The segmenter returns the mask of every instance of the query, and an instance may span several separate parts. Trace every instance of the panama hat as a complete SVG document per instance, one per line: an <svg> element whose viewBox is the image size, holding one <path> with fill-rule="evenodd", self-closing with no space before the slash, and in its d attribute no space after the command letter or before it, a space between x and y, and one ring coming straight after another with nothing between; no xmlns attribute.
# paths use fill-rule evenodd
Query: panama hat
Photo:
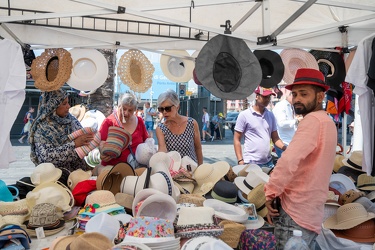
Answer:
<svg viewBox="0 0 375 250"><path fill-rule="evenodd" d="M266 206L265 207L266 200L264 188L264 183L262 183L258 185L247 195L247 198L248 202L252 203L255 205L257 214L262 217L266 217L268 210Z"/></svg>
<svg viewBox="0 0 375 250"><path fill-rule="evenodd" d="M132 167L127 163L118 163L110 169L108 170L103 170L99 175L97 179L96 184L97 190L107 190L111 191L114 195L120 192L120 188L122 180L127 176L134 176L136 175Z"/></svg>
<svg viewBox="0 0 375 250"><path fill-rule="evenodd" d="M228 203L234 203L236 202L238 198L237 193L238 193L238 189L236 185L232 182L225 180L219 180L214 186L210 194L211 194L212 198Z"/></svg>
<svg viewBox="0 0 375 250"><path fill-rule="evenodd" d="M240 39L228 36L221 35L217 35L206 43L201 50L196 60L196 68L195 68L197 77L206 89L210 91L215 97L226 99L244 99L251 94L260 83L262 78L262 71L258 60L244 41Z"/></svg>
<svg viewBox="0 0 375 250"><path fill-rule="evenodd" d="M60 178L62 174L62 170L58 168L55 167L54 164L50 163L41 163L34 169L30 177L31 182L35 185L39 185L43 183L54 182L55 182Z"/></svg>
<svg viewBox="0 0 375 250"><path fill-rule="evenodd" d="M268 182L270 177L265 173L263 171L259 172L260 171L254 171L250 170L247 175L248 176L244 177L240 176L236 178L234 182L239 189L243 192L248 195L256 186L262 183L266 183Z"/></svg>
<svg viewBox="0 0 375 250"><path fill-rule="evenodd" d="M120 186L120 191L121 193L125 193L133 196L135 198L136 194L145 188L148 188L149 186L151 172L151 168L147 168L140 176L135 176L129 175L124 178L123 179Z"/></svg>
<svg viewBox="0 0 375 250"><path fill-rule="evenodd" d="M319 70L319 67L317 62L313 55L306 51L301 49L295 48L289 48L287 49L283 49L280 54L282 60L285 67L285 69L283 79L286 84L292 84L298 69L303 68L309 68Z"/></svg>
<svg viewBox="0 0 375 250"><path fill-rule="evenodd" d="M312 85L317 86L323 88L326 92L329 88L328 84L326 85L324 77L322 73L318 70L307 68L301 68L299 69L298 69L295 75L295 79L294 79L293 83L287 85L284 87L288 90L292 90L293 86L298 85Z"/></svg>
<svg viewBox="0 0 375 250"><path fill-rule="evenodd" d="M211 191L215 184L229 172L230 166L227 162L223 161L219 161L212 164L204 163L202 164L195 170L193 178L197 181L197 185L194 190L193 193L197 194L201 194L203 195Z"/></svg>
<svg viewBox="0 0 375 250"><path fill-rule="evenodd" d="M318 63L319 69L322 72L326 79L326 83L332 88L342 91L340 84L345 80L346 73L345 64L342 55L336 52L323 51L317 50L311 50L310 52L314 57Z"/></svg>
<svg viewBox="0 0 375 250"><path fill-rule="evenodd" d="M49 91L59 90L65 83L69 78L71 74L72 70L72 59L71 55L67 50L60 48L56 49L47 49L39 56L33 60L31 67L31 74L34 80L34 86L42 91L50 92ZM54 60L55 57L58 60Z"/></svg>
<svg viewBox="0 0 375 250"><path fill-rule="evenodd" d="M108 63L106 59L102 53L95 49L81 49L75 48L70 50L69 49L73 62L73 69L69 79L66 83L72 87L79 90L86 91L94 90L98 88L103 85L106 80L108 76Z"/></svg>
<svg viewBox="0 0 375 250"><path fill-rule="evenodd" d="M346 158L342 155L341 154L337 154L335 157L333 168L333 173L337 173L342 166L344 166L343 160Z"/></svg>
<svg viewBox="0 0 375 250"><path fill-rule="evenodd" d="M375 177L367 175L366 173L365 173L358 176L357 184L357 188L361 190L370 191L371 191L375 190Z"/></svg>
<svg viewBox="0 0 375 250"><path fill-rule="evenodd" d="M83 118L86 112L86 109L85 105L81 104L78 104L70 108L69 109L69 113L73 115L73 116L77 118L78 121L82 121Z"/></svg>
<svg viewBox="0 0 375 250"><path fill-rule="evenodd" d="M74 234L76 235L60 236L58 237L53 240L49 248L51 250L59 250L66 249L69 244L73 242L73 240L79 236L80 235Z"/></svg>
<svg viewBox="0 0 375 250"><path fill-rule="evenodd" d="M194 61L182 58L183 57L190 57L190 54L185 50L165 50L164 53L166 54L162 54L160 58L160 66L164 74L167 78L173 82L188 82L193 77Z"/></svg>
<svg viewBox="0 0 375 250"><path fill-rule="evenodd" d="M351 189L357 190L356 189L356 187L354 183L350 178L345 175L338 173L336 174L332 174L330 178L329 187L336 189L341 194L342 194Z"/></svg>
<svg viewBox="0 0 375 250"><path fill-rule="evenodd" d="M102 124L105 118L105 115L100 111L96 109L94 110L90 110L86 111L82 120L81 119L81 124L83 127L88 126L88 125L93 123L96 124L96 130L98 130L101 128L101 124Z"/></svg>
<svg viewBox="0 0 375 250"><path fill-rule="evenodd" d="M375 214L367 212L363 205L356 203L348 203L338 208L336 214L326 219L323 224L325 228L332 229L340 230L349 229L359 225L364 222L375 218Z"/></svg>
<svg viewBox="0 0 375 250"><path fill-rule="evenodd" d="M343 158L342 162L345 166L349 167L358 171L364 172L362 169L362 161L363 155L362 151L353 151L349 157L350 158L344 159Z"/></svg>
<svg viewBox="0 0 375 250"><path fill-rule="evenodd" d="M123 84L127 85L132 91L144 93L152 86L152 78L154 70L154 66L152 64L148 59L140 50L134 49L130 49L124 53L121 57L118 65L117 72Z"/></svg>
<svg viewBox="0 0 375 250"><path fill-rule="evenodd" d="M253 53L257 58L260 64L262 71L262 79L260 83L260 86L266 88L271 88L279 84L283 77L285 68L282 60L279 54L273 51L269 50L255 50Z"/></svg>

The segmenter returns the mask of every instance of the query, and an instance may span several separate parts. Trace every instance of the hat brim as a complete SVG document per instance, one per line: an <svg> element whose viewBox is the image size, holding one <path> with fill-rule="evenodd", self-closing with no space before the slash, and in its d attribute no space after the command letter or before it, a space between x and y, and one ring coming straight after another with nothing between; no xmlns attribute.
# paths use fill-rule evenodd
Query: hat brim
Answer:
<svg viewBox="0 0 375 250"><path fill-rule="evenodd" d="M242 39L221 35L217 35L206 43L201 50L196 60L196 73L197 77L205 88L209 90L215 97L231 100L243 99L251 95L260 83L262 78L262 71L258 60L247 45ZM217 58L222 52L232 56L234 60L238 63L240 69L238 69L241 73L240 77L234 84L233 80L227 81L234 86L228 88L231 90L224 90L220 88L214 78L214 66ZM232 77L234 73L227 73Z"/></svg>
<svg viewBox="0 0 375 250"><path fill-rule="evenodd" d="M174 82L188 82L193 76L193 72L195 65L194 61L182 58L177 56L181 56L190 57L190 54L185 50L166 50L163 52L169 54L173 55L177 55L175 56L171 56L163 54L161 55L160 62L160 66L165 76L170 80ZM178 69L184 69L183 73L181 75L177 75L176 76L177 72L171 72L169 65L171 62L171 60L175 60L174 64L176 65L180 65L182 66Z"/></svg>
<svg viewBox="0 0 375 250"><path fill-rule="evenodd" d="M375 218L375 214L370 212L366 214L368 215L366 216L362 216L359 218L354 218L347 220L344 221L340 223L338 223L336 214L326 219L323 223L324 227L330 229L343 230L352 228L359 225L360 224L369 220Z"/></svg>
<svg viewBox="0 0 375 250"><path fill-rule="evenodd" d="M140 201L144 201L144 200L152 195L157 194L162 194L162 192L156 189L150 188L146 188L137 193L137 194L134 198L133 203L131 208L132 208L133 213L132 213L134 217L136 217L135 210L135 208Z"/></svg>
<svg viewBox="0 0 375 250"><path fill-rule="evenodd" d="M256 229L261 228L264 224L265 223L264 218L258 215L257 216L258 219L255 221L248 220L244 223L243 224L245 225L246 229Z"/></svg>
<svg viewBox="0 0 375 250"><path fill-rule="evenodd" d="M359 172L360 173L364 173L366 172L361 169L357 168L353 166L349 163L348 162L348 158L347 160L346 158L342 160L342 163L346 166Z"/></svg>
<svg viewBox="0 0 375 250"><path fill-rule="evenodd" d="M99 175L97 179L96 186L97 184L97 190L107 190L111 191L114 195L120 192L120 186L123 179L127 176L134 176L136 175L132 167L127 163L118 163L109 170L103 170Z"/></svg>
<svg viewBox="0 0 375 250"><path fill-rule="evenodd" d="M260 84L261 87L267 88L271 88L277 85L282 79L284 75L284 72L285 68L281 58L279 54L273 51L269 50L255 50L253 53L257 58L261 66L263 75ZM263 72L267 69L271 75L265 75L266 72Z"/></svg>
<svg viewBox="0 0 375 250"><path fill-rule="evenodd" d="M212 164L205 164L205 163L201 165L195 170L193 178L197 181L197 185L195 187L193 191L194 194L199 194L203 195L209 192L219 180L225 176L228 172L230 168L230 166L227 162L223 161L219 161ZM207 176L200 176L201 172L205 167L210 167L214 169L214 173L210 175L208 180L207 181Z"/></svg>
<svg viewBox="0 0 375 250"><path fill-rule="evenodd" d="M248 217L248 216L245 210L241 208L216 199L206 199L203 203L204 208L205 207L210 207L214 209L215 211L215 215L220 218L232 221L241 223L245 223L247 221Z"/></svg>
<svg viewBox="0 0 375 250"><path fill-rule="evenodd" d="M86 112L86 108L85 106L81 104L78 104L74 106L69 109L69 113L73 115L74 117L76 116L72 114L74 113L72 113L74 109L78 109L79 110L79 114L78 117L76 117L77 120L81 122Z"/></svg>
<svg viewBox="0 0 375 250"><path fill-rule="evenodd" d="M330 178L329 187L331 187L337 190L342 194L351 189L357 190L357 189L354 183L350 178L345 175L337 173L338 174L332 174ZM344 191L342 188L342 187L345 189ZM340 186L337 186L338 185Z"/></svg>
<svg viewBox="0 0 375 250"><path fill-rule="evenodd" d="M137 214L134 216L143 216L154 217L162 219L166 219L170 221L174 221L176 217L177 213L177 208L176 201L170 196L163 193L159 193L159 194L156 193L146 198L143 202L139 208ZM135 211L135 209L133 209L133 214Z"/></svg>
<svg viewBox="0 0 375 250"><path fill-rule="evenodd" d="M332 230L332 231L335 235L337 237L348 239L355 242L364 243L374 243L375 241L375 236L368 238L361 238L350 236L345 234L343 230Z"/></svg>
<svg viewBox="0 0 375 250"><path fill-rule="evenodd" d="M69 50L73 61L73 69L67 84L76 89L83 91L88 91L95 90L104 84L108 76L108 63L105 57L98 50L94 49L81 49L76 48Z"/></svg>

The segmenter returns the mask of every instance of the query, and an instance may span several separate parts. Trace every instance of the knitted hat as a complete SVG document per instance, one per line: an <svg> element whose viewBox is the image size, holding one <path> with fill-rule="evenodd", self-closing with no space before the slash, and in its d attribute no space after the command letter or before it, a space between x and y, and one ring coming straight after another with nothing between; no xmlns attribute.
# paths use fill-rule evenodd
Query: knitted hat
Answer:
<svg viewBox="0 0 375 250"><path fill-rule="evenodd" d="M119 127L111 126L108 130L108 137L106 141L107 142L102 143L99 148L101 154L107 155L112 157L113 158L118 158L121 154L123 149L127 148L129 144L130 144L132 139L131 134L124 129Z"/></svg>

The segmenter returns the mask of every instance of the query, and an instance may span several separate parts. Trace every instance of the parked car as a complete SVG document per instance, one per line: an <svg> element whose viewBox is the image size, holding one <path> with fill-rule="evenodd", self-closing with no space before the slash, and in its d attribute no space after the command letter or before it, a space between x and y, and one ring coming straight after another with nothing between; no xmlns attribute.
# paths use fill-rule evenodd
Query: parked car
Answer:
<svg viewBox="0 0 375 250"><path fill-rule="evenodd" d="M228 112L226 118L225 117L226 121L225 119L226 124L231 130L234 135L234 130L237 118L238 118L239 112Z"/></svg>

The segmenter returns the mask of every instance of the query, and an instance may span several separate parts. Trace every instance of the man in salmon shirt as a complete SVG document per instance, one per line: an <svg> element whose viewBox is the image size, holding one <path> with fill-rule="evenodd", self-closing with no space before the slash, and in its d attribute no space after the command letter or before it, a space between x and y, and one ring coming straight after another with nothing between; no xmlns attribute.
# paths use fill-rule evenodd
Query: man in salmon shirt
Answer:
<svg viewBox="0 0 375 250"><path fill-rule="evenodd" d="M329 183L336 152L337 138L337 131L334 123L324 110L322 104L325 97L325 92L330 88L326 83L323 75L319 70L303 68L298 70L293 83L286 86L286 89L291 90L293 97L292 101L296 114L301 114L303 118L292 140L278 161L270 177L269 182L265 185L266 205L268 209L267 219L272 223L270 218L274 216L275 233L280 249L284 248L286 242L291 235L289 230L297 229L303 232L303 238L311 249L315 249L315 239L320 232L324 213L324 204L327 198Z"/></svg>

